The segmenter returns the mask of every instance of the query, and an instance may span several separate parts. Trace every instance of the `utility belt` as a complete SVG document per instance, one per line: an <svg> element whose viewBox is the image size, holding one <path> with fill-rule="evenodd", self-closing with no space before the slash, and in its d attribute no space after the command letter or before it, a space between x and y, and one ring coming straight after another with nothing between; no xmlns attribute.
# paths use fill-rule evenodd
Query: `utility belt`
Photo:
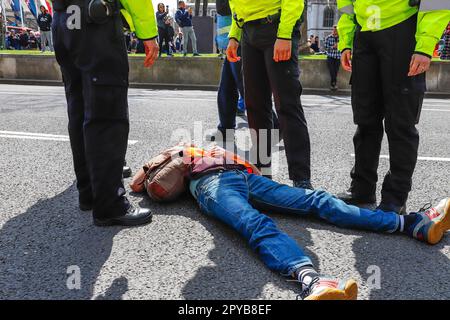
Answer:
<svg viewBox="0 0 450 320"><path fill-rule="evenodd" d="M277 23L280 21L281 15L281 10L280 10L276 13L268 16L264 18L259 19L246 22L242 19L238 19L237 15L235 14L233 15L233 19L235 20L238 27L242 29L244 24L251 24L256 25L261 24L263 25L268 24Z"/></svg>
<svg viewBox="0 0 450 320"><path fill-rule="evenodd" d="M120 11L120 4L119 0L53 0L53 4L54 10L59 12L66 11L69 6L74 5L79 6L80 8L87 7L87 17L88 21L93 23L102 24L106 22L111 18L118 15Z"/></svg>

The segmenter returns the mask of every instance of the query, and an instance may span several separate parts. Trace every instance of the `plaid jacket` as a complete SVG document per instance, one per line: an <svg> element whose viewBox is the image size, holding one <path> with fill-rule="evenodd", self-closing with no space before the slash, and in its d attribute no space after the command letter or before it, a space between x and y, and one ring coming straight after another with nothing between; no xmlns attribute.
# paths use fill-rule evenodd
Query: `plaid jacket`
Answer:
<svg viewBox="0 0 450 320"><path fill-rule="evenodd" d="M328 57L336 59L340 59L341 55L340 51L336 48L333 47L339 42L339 37L335 37L331 34L325 38L325 51Z"/></svg>

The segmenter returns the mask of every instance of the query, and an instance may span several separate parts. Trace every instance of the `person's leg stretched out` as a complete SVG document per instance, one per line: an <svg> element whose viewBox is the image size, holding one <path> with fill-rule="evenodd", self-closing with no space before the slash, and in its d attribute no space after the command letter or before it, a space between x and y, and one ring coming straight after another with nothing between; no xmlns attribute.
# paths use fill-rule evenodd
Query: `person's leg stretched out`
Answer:
<svg viewBox="0 0 450 320"><path fill-rule="evenodd" d="M401 232L419 240L432 244L439 242L446 230L450 229L450 198L444 199L435 207L402 217L394 212L373 211L349 205L322 190L312 191L283 185L261 176L238 170L226 170L207 174L196 180L191 180L190 189L203 212L220 220L239 232L248 242L250 246L270 269L298 280L301 285L301 298L314 300L327 299L357 299L357 283L353 280L340 280L319 275L309 258L292 238L278 229L273 221L255 208L261 209L265 212L277 212L316 216L338 226L390 233Z"/></svg>

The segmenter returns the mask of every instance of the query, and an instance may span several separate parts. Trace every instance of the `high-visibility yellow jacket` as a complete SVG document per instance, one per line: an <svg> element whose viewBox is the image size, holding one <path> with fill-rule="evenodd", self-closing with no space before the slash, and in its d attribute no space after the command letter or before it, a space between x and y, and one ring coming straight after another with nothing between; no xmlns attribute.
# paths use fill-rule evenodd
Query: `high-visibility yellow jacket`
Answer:
<svg viewBox="0 0 450 320"><path fill-rule="evenodd" d="M121 10L122 15L123 15L130 27L131 31L135 32L137 37L142 40L146 40L155 38L158 34L156 20L152 0L120 0L123 8Z"/></svg>
<svg viewBox="0 0 450 320"><path fill-rule="evenodd" d="M277 13L281 10L281 16L277 34L278 38L287 39L291 39L294 26L301 16L304 8L304 0L230 0L229 3L234 17L240 21L238 24L234 18L229 35L229 38L233 38L239 41L242 33L241 27L246 22L252 21L264 18Z"/></svg>
<svg viewBox="0 0 450 320"><path fill-rule="evenodd" d="M420 6L411 7L408 0L337 0L338 8L342 15L338 23L338 28L340 40L338 46L340 51L352 48L354 35L356 27L355 18L357 22L361 27L361 31L366 32L374 32L388 28L398 24L418 13L418 22L416 36L416 46L415 51L431 57L435 47L450 20L450 0L421 0Z"/></svg>

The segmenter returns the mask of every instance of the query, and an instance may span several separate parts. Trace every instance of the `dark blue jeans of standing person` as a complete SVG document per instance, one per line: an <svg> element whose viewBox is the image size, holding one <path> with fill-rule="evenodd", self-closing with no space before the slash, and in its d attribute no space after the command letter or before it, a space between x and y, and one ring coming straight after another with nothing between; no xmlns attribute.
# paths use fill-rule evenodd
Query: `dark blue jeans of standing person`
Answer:
<svg viewBox="0 0 450 320"><path fill-rule="evenodd" d="M222 68L221 77L217 100L218 104L219 120L218 130L221 131L224 137L227 129L235 129L236 125L237 103L238 105L239 95L244 98L244 90L242 74L242 64L240 61L234 63L230 62L225 58ZM278 117L272 109L273 121L273 125L275 129L279 129Z"/></svg>
<svg viewBox="0 0 450 320"><path fill-rule="evenodd" d="M247 240L250 246L260 257L269 268L284 275L291 275L298 268L305 265L312 265L311 260L294 240L277 228L273 220L260 212L273 212L291 214L302 216L316 216L338 226L369 230L379 232L393 232L397 230L400 218L395 212L384 212L380 210L373 211L348 205L323 190L312 190L296 188L281 184L264 177L237 170L212 173L191 182L190 186L191 192L196 199L202 211L208 215L218 219L225 223L238 232Z"/></svg>

